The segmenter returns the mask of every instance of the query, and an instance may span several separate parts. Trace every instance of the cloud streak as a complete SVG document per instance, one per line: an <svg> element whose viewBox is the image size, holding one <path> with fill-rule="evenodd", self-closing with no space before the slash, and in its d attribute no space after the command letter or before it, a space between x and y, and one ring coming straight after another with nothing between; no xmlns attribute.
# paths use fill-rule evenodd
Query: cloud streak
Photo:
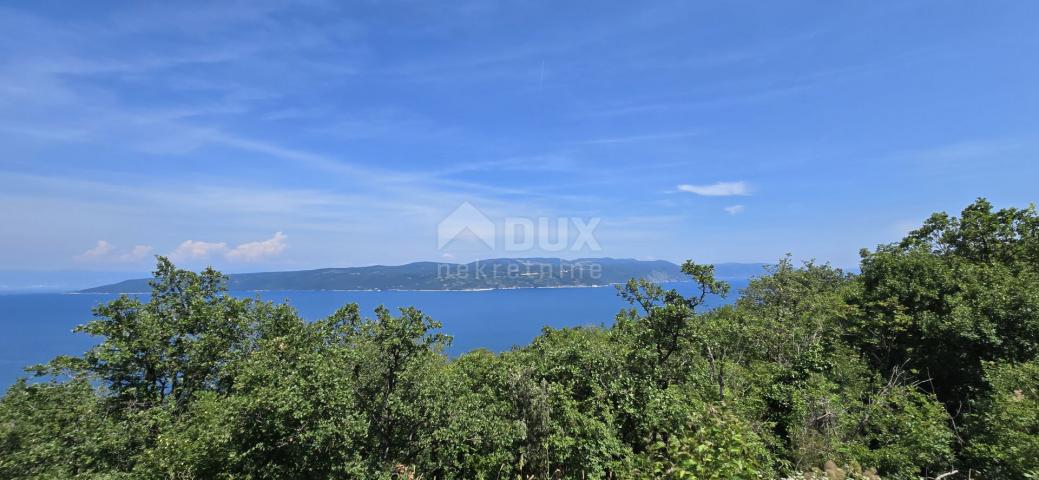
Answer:
<svg viewBox="0 0 1039 480"><path fill-rule="evenodd" d="M749 189L746 183L742 181L736 181L734 182L717 182L712 184L700 185L682 184L677 186L678 190L684 192L691 193L702 196L740 196L749 195Z"/></svg>
<svg viewBox="0 0 1039 480"><path fill-rule="evenodd" d="M608 145L656 141L671 140L692 137L702 133L698 131L689 131L687 132L668 132L638 135L607 137L573 142L574 144L585 145Z"/></svg>

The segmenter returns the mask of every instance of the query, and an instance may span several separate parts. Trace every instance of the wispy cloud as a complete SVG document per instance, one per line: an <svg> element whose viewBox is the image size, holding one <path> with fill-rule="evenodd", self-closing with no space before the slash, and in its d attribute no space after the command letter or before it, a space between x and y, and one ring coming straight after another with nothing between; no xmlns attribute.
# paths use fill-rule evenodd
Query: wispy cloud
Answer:
<svg viewBox="0 0 1039 480"><path fill-rule="evenodd" d="M104 240L99 240L93 248L89 249L76 257L79 261L90 261L99 259L108 256L115 248L108 242Z"/></svg>
<svg viewBox="0 0 1039 480"><path fill-rule="evenodd" d="M119 252L115 246L106 240L99 240L94 247L76 256L75 260L79 262L108 263L134 263L142 261L149 257L153 250L153 247L146 245L136 245L127 251Z"/></svg>
<svg viewBox="0 0 1039 480"><path fill-rule="evenodd" d="M798 9L774 9L785 20L767 29L712 29L741 15L737 10L670 1L648 7L622 2L600 10L581 29L564 20L583 9L541 2L495 3L467 0L451 6L386 3L341 3L325 0L257 1L246 5L215 3L77 7L61 15L28 2L0 7L0 27L9 40L0 44L0 223L20 236L0 239L0 264L53 268L77 258L83 268L173 252L190 261L224 262L228 268L312 266L436 258L435 224L466 200L493 216L603 216L604 248L628 245L609 254L637 256L651 236L661 258L687 248L709 251L711 239L691 246L684 230L698 214L761 214L809 201L849 176L860 156L882 157L884 176L912 178L922 195L968 190L1009 200L1030 197L1017 191L1036 167L1027 159L1036 149L1031 137L1017 142L963 142L998 130L1013 136L1028 113L1017 99L1027 88L960 81L955 87L971 94L951 99L911 81L972 64L997 72L1010 58L984 54L995 44L980 42L973 53L950 46L943 37L894 32L883 46L869 42L869 24L900 16L868 6L806 22ZM946 147L928 150L898 134L922 123L914 116L875 122L906 100L912 112L936 113L916 140ZM785 186L767 206L739 197L758 194L760 177ZM944 125L979 101L991 106L991 113ZM726 230L714 246L718 252L735 252L734 232ZM963 177L964 187L934 186L937 178ZM639 220L651 211L660 221ZM740 238L761 238L745 229Z"/></svg>
<svg viewBox="0 0 1039 480"><path fill-rule="evenodd" d="M171 159L214 159L207 171L219 171L226 164L253 162L260 168L316 178L320 187L290 193L291 202L279 207L274 200L250 209L256 212L267 206L283 211L315 199L331 210L333 202L340 212L317 211L328 228L337 228L330 218L357 217L365 207L384 215L387 211L426 212L466 199L486 204L500 203L500 196L528 194L521 189L468 181L419 170L421 166L388 168L380 154L346 153L335 144L364 138L397 143L401 138L430 140L453 134L453 128L402 107L386 105L344 114L338 109L284 100L301 84L311 90L315 76L324 84L340 79L334 74L315 75L318 66L353 62L355 51L343 44L357 39L358 31L293 12L308 28L291 27L297 23L280 21L281 7L253 6L238 16L229 8L171 9L156 7L129 11L71 28L43 17L0 9L0 26L16 27L28 46L8 52L0 46L0 60L0 131L20 141L51 147L63 142L127 154L158 156L150 160L161 166ZM282 107L312 115L305 126L293 125L297 135L286 135L279 124L275 134L257 134L254 127L269 128L279 117L264 119L264 114ZM183 39L140 51L127 39L150 35ZM256 189L261 198L270 198L285 189ZM256 170L235 171L233 184ZM208 191L215 196L234 189L225 185ZM334 53L335 62L322 62L322 55ZM255 76L274 64L278 70ZM305 59L318 65L300 65ZM207 48L187 48L202 43ZM264 30L263 36L247 33Z"/></svg>
<svg viewBox="0 0 1039 480"><path fill-rule="evenodd" d="M587 145L616 144L631 143L684 138L695 136L702 132L696 131L686 131L684 132L669 132L648 134L624 136L606 137L573 142L573 144Z"/></svg>
<svg viewBox="0 0 1039 480"><path fill-rule="evenodd" d="M449 176L463 173L481 171L506 171L529 172L566 172L573 173L581 171L581 166L570 152L551 152L547 153L517 156L494 160L480 160L460 163L437 171L432 174L439 176Z"/></svg>
<svg viewBox="0 0 1039 480"><path fill-rule="evenodd" d="M934 147L900 152L893 157L900 160L907 159L937 165L977 160L989 160L1008 155L1019 149L1023 146L1021 141L1005 139L994 139L990 140L976 140L962 141Z"/></svg>
<svg viewBox="0 0 1039 480"><path fill-rule="evenodd" d="M742 181L737 181L733 182L719 182L711 184L701 185L682 184L677 186L678 191L691 193L703 196L740 196L749 194L749 189L746 183Z"/></svg>
<svg viewBox="0 0 1039 480"><path fill-rule="evenodd" d="M874 74L902 63L913 61L933 52L927 49L912 49L890 56L866 62L827 67L780 77L771 72L722 85L710 85L704 88L688 91L681 95L655 96L610 101L600 106L576 112L574 116L578 118L611 117L682 112L694 110L741 106L774 101L816 90L824 86L851 78ZM739 60L743 55L737 54L732 57ZM802 38L812 38L816 34L811 34Z"/></svg>

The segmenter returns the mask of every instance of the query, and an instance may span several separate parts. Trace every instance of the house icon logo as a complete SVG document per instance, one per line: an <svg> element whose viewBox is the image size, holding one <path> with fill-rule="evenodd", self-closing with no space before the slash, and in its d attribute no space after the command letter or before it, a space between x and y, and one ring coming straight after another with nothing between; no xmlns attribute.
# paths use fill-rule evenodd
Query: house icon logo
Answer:
<svg viewBox="0 0 1039 480"><path fill-rule="evenodd" d="M493 221L477 208L468 202L463 202L449 215L439 222L437 229L437 248L442 249L456 239L474 239L491 249L495 248L496 227Z"/></svg>

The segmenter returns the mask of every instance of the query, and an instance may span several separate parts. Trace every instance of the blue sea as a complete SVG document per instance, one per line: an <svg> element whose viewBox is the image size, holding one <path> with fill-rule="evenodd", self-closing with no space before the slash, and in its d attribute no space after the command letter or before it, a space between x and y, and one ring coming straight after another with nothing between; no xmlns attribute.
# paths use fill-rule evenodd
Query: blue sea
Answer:
<svg viewBox="0 0 1039 480"><path fill-rule="evenodd" d="M543 288L473 291L304 291L232 292L234 296L253 297L259 295L262 299L291 304L305 319L314 320L326 317L344 304L357 302L368 317L378 304L393 308L408 306L417 307L443 324L443 332L454 338L448 354L455 355L480 347L500 351L528 343L546 326L555 327L610 325L619 310L629 306L617 295L614 287L591 288ZM38 293L34 294L0 294L0 389L4 389L24 374L24 366L45 362L59 354L81 354L98 340L84 334L71 333L74 327L91 320L91 310L95 305L115 299L118 295ZM711 298L709 305L718 305L731 301L746 282L735 281L729 299ZM666 285L688 295L694 294L695 285L691 283L675 283Z"/></svg>

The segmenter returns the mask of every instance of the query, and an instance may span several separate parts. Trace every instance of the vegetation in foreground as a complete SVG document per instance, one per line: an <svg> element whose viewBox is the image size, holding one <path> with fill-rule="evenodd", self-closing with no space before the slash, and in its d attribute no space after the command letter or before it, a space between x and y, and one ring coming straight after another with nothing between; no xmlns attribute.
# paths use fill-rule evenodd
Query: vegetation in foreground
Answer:
<svg viewBox="0 0 1039 480"><path fill-rule="evenodd" d="M77 328L101 341L81 357L61 357L35 368L36 382L18 381L0 401L0 478L700 478L933 478L957 470L944 478L1018 479L1039 477L1039 220L1035 208L995 210L981 199L955 217L938 213L900 242L863 252L860 275L812 263L796 266L785 258L746 287L734 305L703 311L705 295L728 293L728 285L715 279L712 267L687 262L682 268L701 288L702 295L685 297L645 281L629 281L619 293L632 303L609 328L547 329L529 345L499 354L478 350L450 360L442 352L450 340L433 320L416 309L377 309L370 319L349 304L327 319L308 324L289 306L227 296L219 272L184 272L160 257L147 302L125 296L95 309L96 320Z"/></svg>

